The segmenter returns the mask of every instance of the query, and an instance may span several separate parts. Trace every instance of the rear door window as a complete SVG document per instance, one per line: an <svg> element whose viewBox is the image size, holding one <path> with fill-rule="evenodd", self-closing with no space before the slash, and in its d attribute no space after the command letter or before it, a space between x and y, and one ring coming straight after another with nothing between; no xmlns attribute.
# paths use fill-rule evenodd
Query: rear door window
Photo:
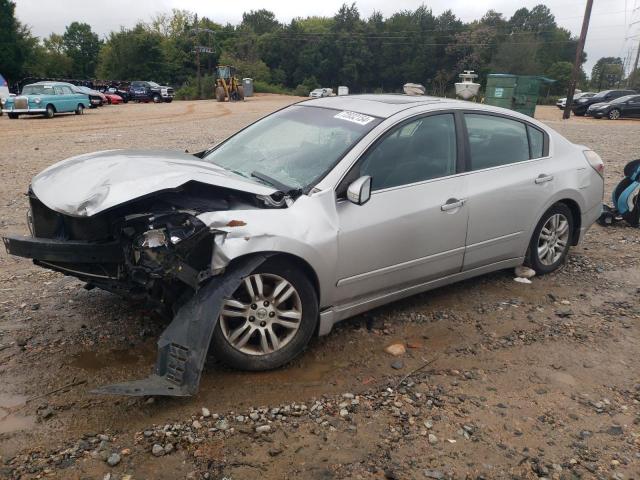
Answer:
<svg viewBox="0 0 640 480"><path fill-rule="evenodd" d="M471 163L471 170L479 170L529 160L531 156L526 125L522 122L501 117L483 114L465 114L465 118L469 140Z"/></svg>
<svg viewBox="0 0 640 480"><path fill-rule="evenodd" d="M544 156L544 134L539 130L527 124L527 129L528 133L530 148L531 158L540 158Z"/></svg>

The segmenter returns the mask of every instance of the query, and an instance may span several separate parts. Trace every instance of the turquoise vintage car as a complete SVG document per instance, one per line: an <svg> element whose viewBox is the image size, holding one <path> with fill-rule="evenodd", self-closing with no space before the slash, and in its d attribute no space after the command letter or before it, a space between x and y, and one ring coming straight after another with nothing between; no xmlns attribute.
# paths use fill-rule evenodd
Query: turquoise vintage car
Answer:
<svg viewBox="0 0 640 480"><path fill-rule="evenodd" d="M52 82L44 81L24 86L21 95L13 97L3 100L2 111L8 114L9 118L16 119L21 115L43 115L47 118L51 118L57 113L70 112L74 112L79 115L84 113L84 109L89 107L90 103L88 95L76 92L71 88L70 84L59 82Z"/></svg>

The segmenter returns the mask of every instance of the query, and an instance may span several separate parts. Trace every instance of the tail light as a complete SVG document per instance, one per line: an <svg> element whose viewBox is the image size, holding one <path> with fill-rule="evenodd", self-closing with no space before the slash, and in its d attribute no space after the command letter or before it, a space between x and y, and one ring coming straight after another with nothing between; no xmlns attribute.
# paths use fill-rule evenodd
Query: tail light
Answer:
<svg viewBox="0 0 640 480"><path fill-rule="evenodd" d="M586 159L592 168L602 177L604 177L604 165L603 161L599 155L595 152L591 150L584 150L583 153Z"/></svg>

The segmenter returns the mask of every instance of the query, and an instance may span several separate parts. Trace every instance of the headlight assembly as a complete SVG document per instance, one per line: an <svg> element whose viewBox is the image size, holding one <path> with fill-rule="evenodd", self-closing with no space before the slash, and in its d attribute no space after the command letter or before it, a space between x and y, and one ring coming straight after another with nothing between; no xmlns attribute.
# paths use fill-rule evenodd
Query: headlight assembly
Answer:
<svg viewBox="0 0 640 480"><path fill-rule="evenodd" d="M39 98L35 98L34 101L34 103L39 104L41 103L41 99Z"/></svg>

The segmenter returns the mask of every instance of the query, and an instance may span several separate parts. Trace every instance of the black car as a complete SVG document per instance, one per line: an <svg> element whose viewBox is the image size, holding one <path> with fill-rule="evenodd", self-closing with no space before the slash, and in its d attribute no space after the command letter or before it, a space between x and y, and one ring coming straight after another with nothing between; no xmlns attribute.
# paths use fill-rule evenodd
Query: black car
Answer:
<svg viewBox="0 0 640 480"><path fill-rule="evenodd" d="M169 103L173 100L174 94L173 88L166 86L162 86L154 82L148 81L133 81L129 89L130 99L138 102L142 101L145 102L152 101L155 103L160 103L164 102Z"/></svg>
<svg viewBox="0 0 640 480"><path fill-rule="evenodd" d="M613 100L624 96L637 94L637 92L633 90L606 90L598 93L590 98L581 98L577 99L572 107L573 113L578 116L584 116L587 112L589 107L593 104L605 102L609 102Z"/></svg>
<svg viewBox="0 0 640 480"><path fill-rule="evenodd" d="M121 97L124 103L128 103L131 98L129 91L129 86L125 84L112 84L109 86L104 88L103 93L109 93L117 95Z"/></svg>
<svg viewBox="0 0 640 480"><path fill-rule="evenodd" d="M608 102L597 103L590 106L589 107L586 114L598 118L606 117L613 120L623 117L640 117L640 95L627 95Z"/></svg>

